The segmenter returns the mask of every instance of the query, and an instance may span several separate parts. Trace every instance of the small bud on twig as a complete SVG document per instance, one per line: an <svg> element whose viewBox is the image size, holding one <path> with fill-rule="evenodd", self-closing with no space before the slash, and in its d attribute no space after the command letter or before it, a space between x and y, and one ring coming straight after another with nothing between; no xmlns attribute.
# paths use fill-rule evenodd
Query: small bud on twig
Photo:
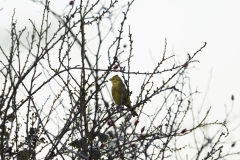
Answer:
<svg viewBox="0 0 240 160"><path fill-rule="evenodd" d="M139 120L136 120L134 123L135 127L139 122Z"/></svg>
<svg viewBox="0 0 240 160"><path fill-rule="evenodd" d="M180 132L183 134L188 130L184 129Z"/></svg>
<svg viewBox="0 0 240 160"><path fill-rule="evenodd" d="M73 5L74 3L74 1L70 1L69 4L69 5Z"/></svg>
<svg viewBox="0 0 240 160"><path fill-rule="evenodd" d="M113 121L115 120L111 119L106 123L110 126L113 126L115 122Z"/></svg>

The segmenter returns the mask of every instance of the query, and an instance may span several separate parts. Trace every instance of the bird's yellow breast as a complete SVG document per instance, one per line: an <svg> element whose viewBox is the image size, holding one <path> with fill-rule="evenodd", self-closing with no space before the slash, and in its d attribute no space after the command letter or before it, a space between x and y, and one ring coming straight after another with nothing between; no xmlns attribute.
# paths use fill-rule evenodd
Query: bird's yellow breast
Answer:
<svg viewBox="0 0 240 160"><path fill-rule="evenodd" d="M120 105L121 103L122 95L123 97L124 93L123 88L121 83L117 83L119 84L114 84L112 87L112 96L116 104Z"/></svg>

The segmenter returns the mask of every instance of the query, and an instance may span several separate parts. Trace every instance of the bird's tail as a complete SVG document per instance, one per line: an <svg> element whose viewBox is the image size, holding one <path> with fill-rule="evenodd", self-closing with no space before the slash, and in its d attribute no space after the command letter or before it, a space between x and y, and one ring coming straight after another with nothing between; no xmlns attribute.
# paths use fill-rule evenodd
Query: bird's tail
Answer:
<svg viewBox="0 0 240 160"><path fill-rule="evenodd" d="M138 116L138 115L135 110L135 106L133 109L131 106L132 105L125 105L129 108L127 109L130 109L131 113L132 113L133 117Z"/></svg>
<svg viewBox="0 0 240 160"><path fill-rule="evenodd" d="M138 115L134 109L131 109L131 114L132 112L133 117L138 116Z"/></svg>

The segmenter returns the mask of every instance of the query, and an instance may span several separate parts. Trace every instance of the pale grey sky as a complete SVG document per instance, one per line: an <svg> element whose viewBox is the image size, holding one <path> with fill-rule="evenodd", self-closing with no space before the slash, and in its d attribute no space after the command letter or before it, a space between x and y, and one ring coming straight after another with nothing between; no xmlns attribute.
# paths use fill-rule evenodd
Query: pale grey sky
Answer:
<svg viewBox="0 0 240 160"><path fill-rule="evenodd" d="M178 55L182 63L185 61L187 53L192 54L200 48L204 42L207 42L207 46L202 53L198 54L196 58L200 61L200 64L196 64L197 69L194 69L192 73L192 81L194 85L199 86L198 89L203 92L206 90L206 86L209 78L211 69L213 69L209 94L207 98L208 105L218 108L229 102L231 94L235 94L235 104L239 104L238 96L240 98L240 77L238 71L240 67L240 50L239 46L240 42L240 1L232 0L228 1L222 0L206 0L198 1L184 0L180 1L174 0L167 1L161 0L152 0L148 1L144 0L140 0L135 2L131 11L129 20L130 22L134 40L134 53L148 54L150 49L152 54L157 55L162 54L165 37L168 41L169 50L173 50L174 54Z"/></svg>

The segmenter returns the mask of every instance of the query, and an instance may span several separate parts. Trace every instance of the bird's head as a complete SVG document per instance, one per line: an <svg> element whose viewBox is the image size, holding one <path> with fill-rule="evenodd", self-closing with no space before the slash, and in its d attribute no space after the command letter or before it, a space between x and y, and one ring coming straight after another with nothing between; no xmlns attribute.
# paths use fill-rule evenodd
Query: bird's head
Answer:
<svg viewBox="0 0 240 160"><path fill-rule="evenodd" d="M112 83L113 84L118 84L122 82L121 78L117 75L114 76L110 79L109 79Z"/></svg>

